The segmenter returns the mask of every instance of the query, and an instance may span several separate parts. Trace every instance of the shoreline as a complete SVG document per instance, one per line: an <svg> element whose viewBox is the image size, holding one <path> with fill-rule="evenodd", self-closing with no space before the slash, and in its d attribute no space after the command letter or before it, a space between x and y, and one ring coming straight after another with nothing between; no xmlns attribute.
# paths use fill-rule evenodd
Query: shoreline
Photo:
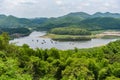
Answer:
<svg viewBox="0 0 120 80"><path fill-rule="evenodd" d="M38 37L46 38L50 38L54 40L67 41L76 41L74 40L78 41L85 40L90 40L96 38L107 38L105 39L114 38L120 38L120 31L105 31L103 32L98 34L86 35L64 35L52 34L48 34L41 36Z"/></svg>
<svg viewBox="0 0 120 80"><path fill-rule="evenodd" d="M91 40L92 39L90 35L84 35L86 36L80 35L60 35L56 34L58 35L54 34L45 34L47 35L40 36L38 37L45 38L50 38L54 40L63 41L78 41Z"/></svg>

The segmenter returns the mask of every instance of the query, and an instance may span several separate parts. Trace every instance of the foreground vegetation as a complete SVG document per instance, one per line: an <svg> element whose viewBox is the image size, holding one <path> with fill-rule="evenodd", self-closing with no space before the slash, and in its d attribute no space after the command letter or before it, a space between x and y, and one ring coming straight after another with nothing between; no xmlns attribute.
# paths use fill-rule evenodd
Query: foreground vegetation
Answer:
<svg viewBox="0 0 120 80"><path fill-rule="evenodd" d="M38 49L32 50L34 49L29 48L29 46L25 44L24 45L20 47L13 44L9 44L9 38L7 34L5 33L3 33L0 37L0 80L120 80L120 40L113 42L112 42L105 46L98 47L86 49L79 49L75 48L74 50L66 50L64 51L53 48L49 50L48 49L42 50L43 49Z"/></svg>

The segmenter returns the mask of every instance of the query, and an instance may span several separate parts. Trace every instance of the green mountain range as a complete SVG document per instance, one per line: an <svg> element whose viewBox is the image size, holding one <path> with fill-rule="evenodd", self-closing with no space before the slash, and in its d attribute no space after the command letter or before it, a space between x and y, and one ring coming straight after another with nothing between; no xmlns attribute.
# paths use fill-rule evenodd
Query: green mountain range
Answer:
<svg viewBox="0 0 120 80"><path fill-rule="evenodd" d="M98 12L92 15L82 12L77 12L75 13L71 13L67 15L56 18L50 18L45 22L41 24L40 25L38 28L39 29L47 29L47 30L58 27L63 27L76 26L82 28L86 28L91 30L102 29L119 29L120 27L119 28L120 24L120 14L116 13L108 13L110 12L102 13Z"/></svg>
<svg viewBox="0 0 120 80"><path fill-rule="evenodd" d="M0 28L19 28L17 27L31 28L39 30L47 30L58 27L65 27L74 26L82 28L86 28L91 30L102 29L120 29L120 14L118 13L112 13L108 12L104 13L98 12L92 15L89 14L84 12L73 12L75 13L70 13L66 15L59 17L53 18L55 17L49 18L35 18L31 19L25 18L20 18L13 16L0 15Z"/></svg>

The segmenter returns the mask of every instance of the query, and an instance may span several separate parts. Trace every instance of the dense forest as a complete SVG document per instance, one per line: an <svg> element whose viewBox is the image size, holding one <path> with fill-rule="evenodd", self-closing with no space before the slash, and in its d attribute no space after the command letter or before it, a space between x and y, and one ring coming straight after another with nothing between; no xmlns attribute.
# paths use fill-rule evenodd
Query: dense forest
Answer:
<svg viewBox="0 0 120 80"><path fill-rule="evenodd" d="M55 34L66 35L91 35L91 32L86 30L87 29L83 29L72 27L66 27L62 28L55 28L50 30L49 33Z"/></svg>
<svg viewBox="0 0 120 80"><path fill-rule="evenodd" d="M10 35L15 33L24 34L29 34L30 32L31 31L27 28L1 28L0 30L0 34L4 32L8 32Z"/></svg>
<svg viewBox="0 0 120 80"><path fill-rule="evenodd" d="M114 42L112 42L105 46L91 48L85 49L79 49L75 48L74 50L59 50L54 48L48 49L42 50L44 49L31 49L28 45L24 44L23 46L17 46L14 44L9 44L9 38L8 34L4 33L1 35L0 36L0 79L3 80L120 80L120 40L118 40Z"/></svg>
<svg viewBox="0 0 120 80"><path fill-rule="evenodd" d="M3 34L1 33L6 32L10 35L11 39L14 38L26 36L28 36L31 32L32 31L27 28L19 27L21 28L0 28L0 34Z"/></svg>

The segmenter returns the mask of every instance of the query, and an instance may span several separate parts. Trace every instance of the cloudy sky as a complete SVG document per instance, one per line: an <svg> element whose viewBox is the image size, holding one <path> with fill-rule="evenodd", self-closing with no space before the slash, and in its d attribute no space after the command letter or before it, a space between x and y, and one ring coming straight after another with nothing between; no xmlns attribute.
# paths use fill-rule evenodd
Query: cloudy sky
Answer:
<svg viewBox="0 0 120 80"><path fill-rule="evenodd" d="M19 17L25 17L29 18L38 17L55 17L59 16L64 15L71 12L86 12L92 14L96 12L107 12L120 13L120 0L0 0L0 14L13 15Z"/></svg>

